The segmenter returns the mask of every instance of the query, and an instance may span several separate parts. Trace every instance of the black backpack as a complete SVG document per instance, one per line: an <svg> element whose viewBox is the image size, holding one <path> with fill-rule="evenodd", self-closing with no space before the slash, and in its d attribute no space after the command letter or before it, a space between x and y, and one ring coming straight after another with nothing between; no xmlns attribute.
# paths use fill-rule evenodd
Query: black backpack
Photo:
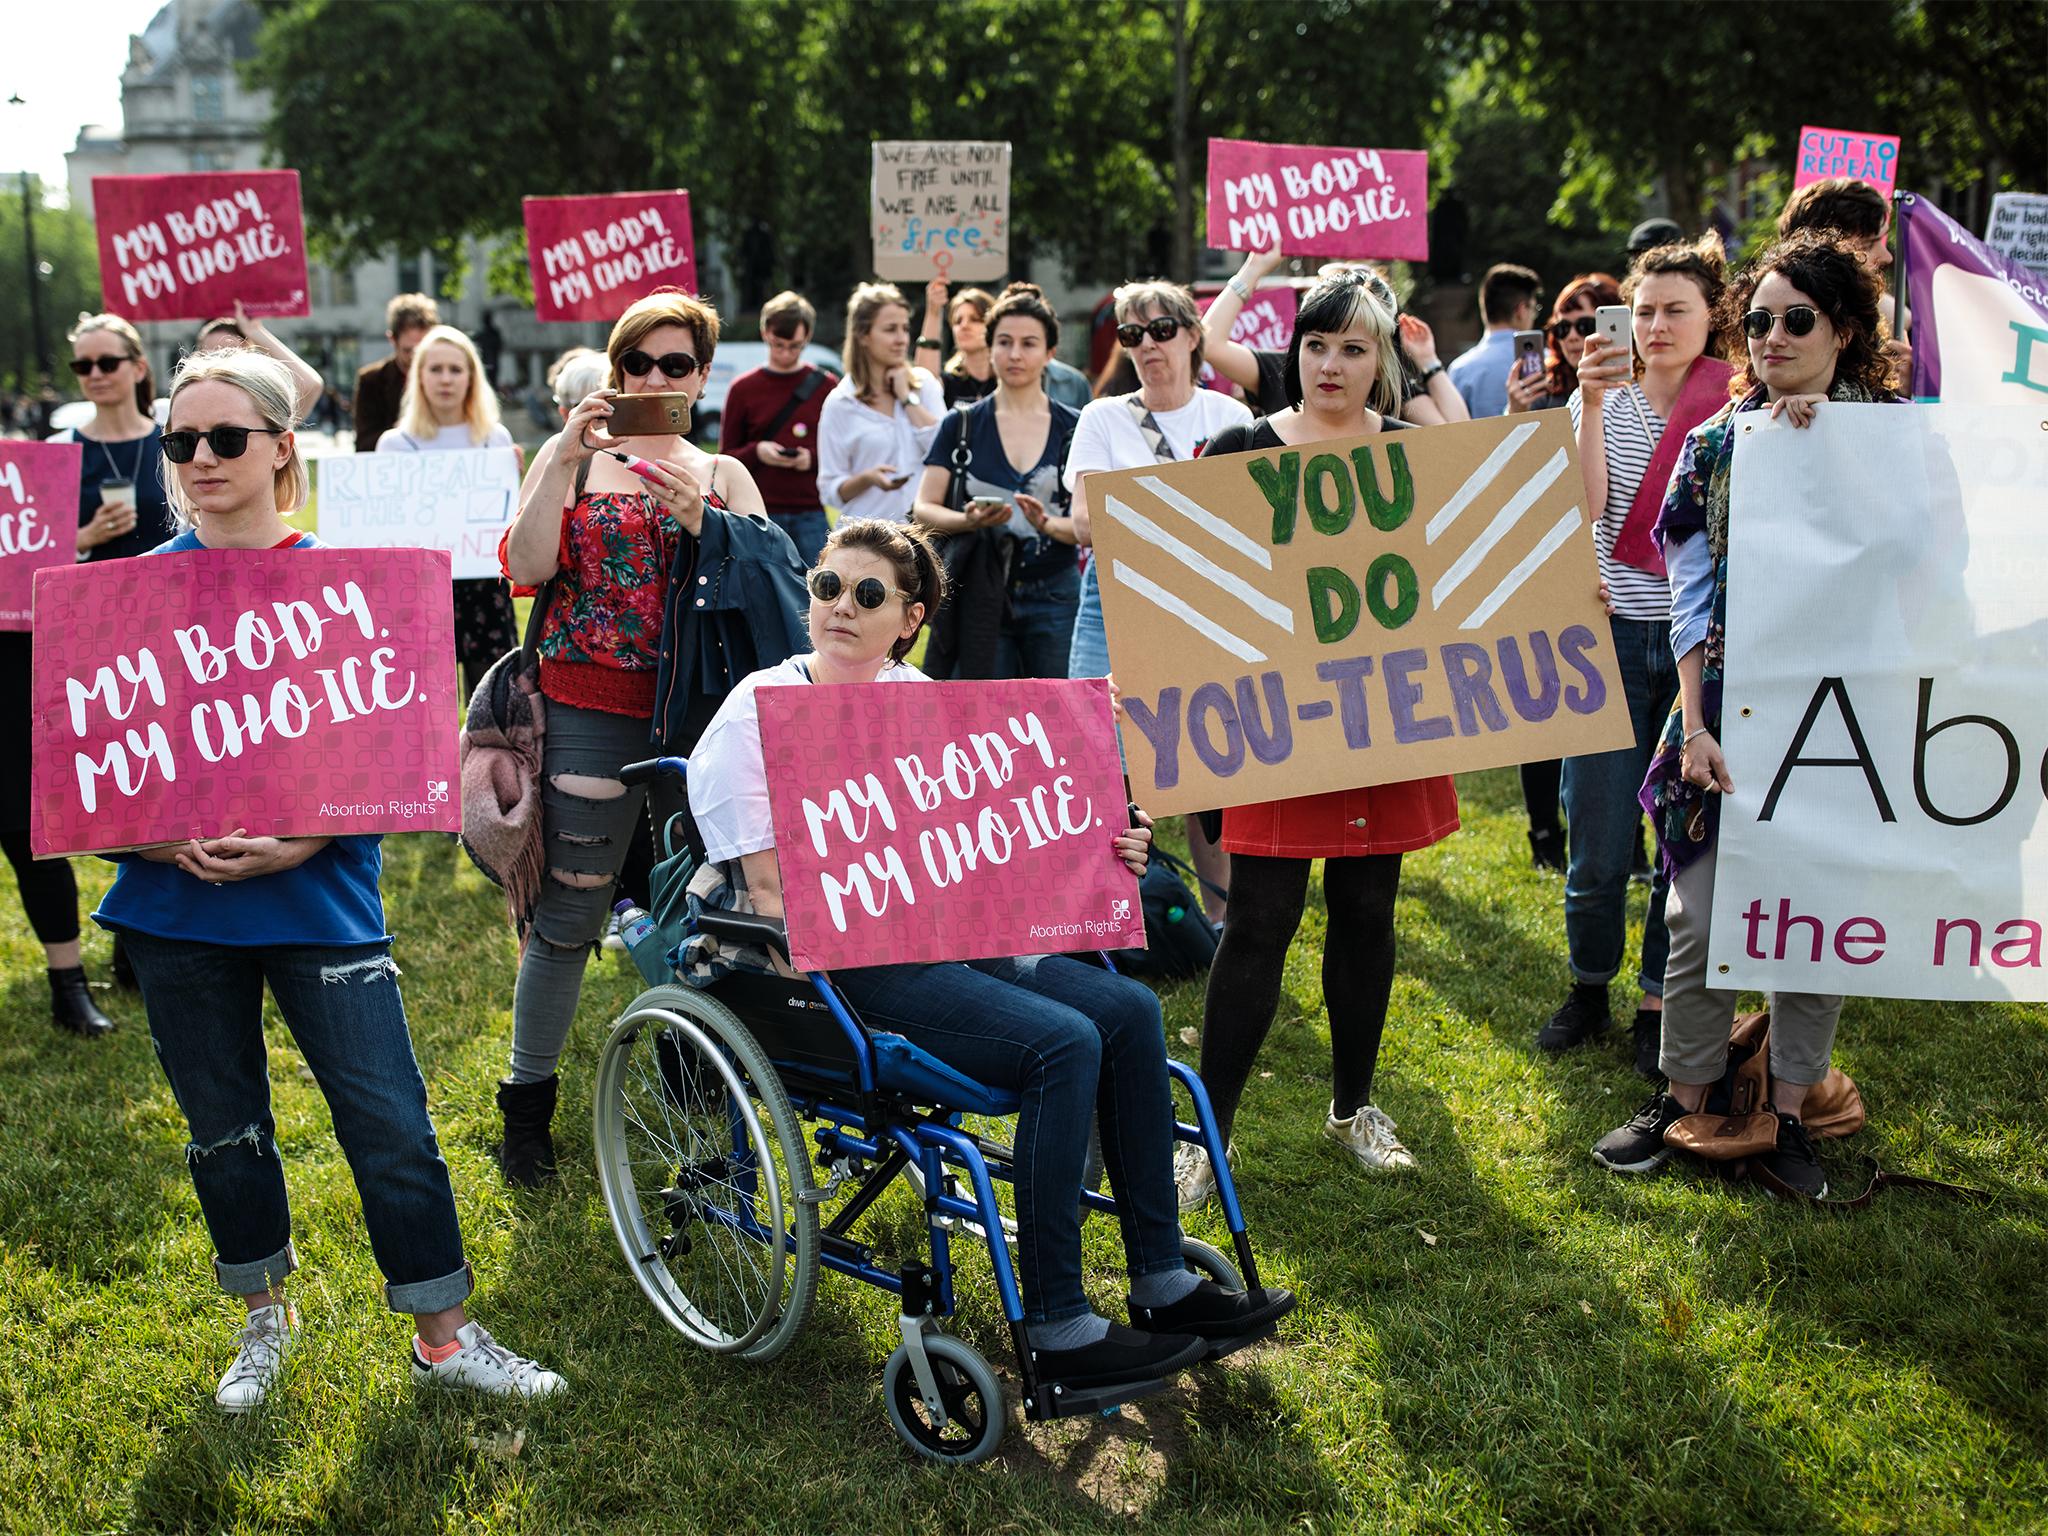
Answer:
<svg viewBox="0 0 2048 1536"><path fill-rule="evenodd" d="M1218 946L1218 935L1183 876L1220 896L1228 896L1223 888L1201 879L1188 864L1154 845L1139 889L1148 947L1110 952L1118 972L1147 980L1174 980L1198 975L1210 967Z"/></svg>

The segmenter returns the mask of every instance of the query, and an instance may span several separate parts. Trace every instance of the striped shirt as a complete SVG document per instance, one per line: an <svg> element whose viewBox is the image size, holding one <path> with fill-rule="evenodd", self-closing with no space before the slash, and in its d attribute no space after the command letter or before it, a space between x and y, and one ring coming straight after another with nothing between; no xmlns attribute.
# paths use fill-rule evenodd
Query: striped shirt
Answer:
<svg viewBox="0 0 2048 1536"><path fill-rule="evenodd" d="M1638 382L1608 392L1603 403L1602 424L1607 470L1607 502L1593 528L1600 576L1607 584L1616 616L1635 620L1668 621L1671 613L1671 592L1666 578L1616 559L1612 553L1665 427L1665 420L1655 413ZM1582 392L1575 388L1567 404L1576 436L1583 415Z"/></svg>

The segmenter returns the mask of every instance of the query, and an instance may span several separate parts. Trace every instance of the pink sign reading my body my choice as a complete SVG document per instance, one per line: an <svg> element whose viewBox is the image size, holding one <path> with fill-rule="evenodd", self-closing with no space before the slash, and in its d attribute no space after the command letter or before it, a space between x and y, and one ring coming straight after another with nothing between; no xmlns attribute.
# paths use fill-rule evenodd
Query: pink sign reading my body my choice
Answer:
<svg viewBox="0 0 2048 1536"><path fill-rule="evenodd" d="M1865 182L1888 198L1896 186L1900 137L1805 126L1800 133L1794 188L1827 178L1844 177Z"/></svg>
<svg viewBox="0 0 2048 1536"><path fill-rule="evenodd" d="M1142 946L1145 934L1137 880L1115 855L1112 839L1127 824L1122 775L1106 680L776 686L759 690L758 705L792 962L804 970Z"/></svg>
<svg viewBox="0 0 2048 1536"><path fill-rule="evenodd" d="M232 313L237 300L255 317L302 316L311 313L298 172L249 170L161 175L93 177L93 198L105 308L136 321L205 319Z"/></svg>
<svg viewBox="0 0 2048 1536"><path fill-rule="evenodd" d="M661 286L675 286L694 294L697 284L689 196L685 190L604 195L524 198L523 209L537 319L544 321L614 320L634 301Z"/></svg>
<svg viewBox="0 0 2048 1536"><path fill-rule="evenodd" d="M31 628L33 575L40 568L54 565L69 566L74 564L83 445L0 440L0 631L25 631Z"/></svg>
<svg viewBox="0 0 2048 1536"><path fill-rule="evenodd" d="M1287 255L1422 260L1428 255L1428 157L1425 151L1357 149L1210 139L1208 150L1208 244L1226 250L1280 249Z"/></svg>
<svg viewBox="0 0 2048 1536"><path fill-rule="evenodd" d="M459 830L456 700L448 682L454 649L450 560L445 550L395 549L207 550L47 569L36 576L33 689L32 848L37 857L109 851L245 830L253 837Z"/></svg>

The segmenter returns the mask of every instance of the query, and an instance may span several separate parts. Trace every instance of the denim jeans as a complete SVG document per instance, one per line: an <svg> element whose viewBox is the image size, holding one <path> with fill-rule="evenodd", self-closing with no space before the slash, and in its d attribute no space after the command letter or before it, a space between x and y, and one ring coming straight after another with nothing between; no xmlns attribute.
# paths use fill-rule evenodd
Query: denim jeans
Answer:
<svg viewBox="0 0 2048 1536"><path fill-rule="evenodd" d="M1629 877L1642 813L1637 798L1657 743L1677 695L1677 675L1668 622L1616 618L1610 620L1620 676L1633 727L1634 743L1622 749L1564 759L1561 791L1570 842L1565 897L1566 929L1571 970L1580 983L1605 984L1618 975L1625 957ZM1639 980L1643 992L1661 997L1669 943L1664 914L1668 884L1660 867L1655 871L1645 924Z"/></svg>
<svg viewBox="0 0 2048 1536"><path fill-rule="evenodd" d="M262 1014L265 981L328 1104L338 1141L348 1159L390 1308L401 1313L433 1313L461 1303L472 1289L446 1164L440 1155L388 945L236 947L171 940L131 931L122 935L144 998L153 1044L190 1130L187 1164L216 1250L216 1278L231 1295L251 1295L273 1287L296 1267L286 1186L272 1118Z"/></svg>
<svg viewBox="0 0 2048 1536"><path fill-rule="evenodd" d="M1072 631L1067 676L1071 678L1090 678L1107 676L1111 669L1095 563L1092 559L1082 575L1079 597Z"/></svg>
<svg viewBox="0 0 2048 1536"><path fill-rule="evenodd" d="M1011 618L999 636L995 676L1002 678L1068 678L1072 638L1079 599L1081 577L1078 568L1070 568L1042 579L1014 583L1009 590Z"/></svg>
<svg viewBox="0 0 2048 1536"><path fill-rule="evenodd" d="M1090 1310L1082 1285L1079 1202L1092 1113L1099 1123L1104 1160L1118 1208L1130 1276L1182 1268L1181 1239L1173 1177L1172 1108L1160 1007L1154 994L1142 984L1062 955L947 964L881 966L837 972L834 979L866 1023L902 1034L949 1065L991 1087L1018 1092L1022 1101L1015 1139L1014 1187L1021 1280L1028 1323L1059 1322Z"/></svg>
<svg viewBox="0 0 2048 1536"><path fill-rule="evenodd" d="M825 512L821 509L795 513L771 512L771 521L789 536L806 568L815 565L828 535L828 520Z"/></svg>

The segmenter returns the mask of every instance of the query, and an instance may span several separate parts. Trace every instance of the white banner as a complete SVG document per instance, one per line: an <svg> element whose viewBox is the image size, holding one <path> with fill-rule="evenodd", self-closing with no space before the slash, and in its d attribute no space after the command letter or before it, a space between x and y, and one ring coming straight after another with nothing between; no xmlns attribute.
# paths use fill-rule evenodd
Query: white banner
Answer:
<svg viewBox="0 0 2048 1536"><path fill-rule="evenodd" d="M1719 987L1907 998L2048 1000L2042 925L2048 918L2048 833L2041 829L2048 764L2048 411L1976 406L1825 405L1806 431L1746 416L1734 455L1723 745L1736 788L1723 809L1709 973Z"/></svg>
<svg viewBox="0 0 2048 1536"><path fill-rule="evenodd" d="M498 545L515 512L520 481L514 449L503 447L471 450L328 455L311 462L317 535L328 544L344 547L425 547L450 551L455 579L499 577Z"/></svg>

